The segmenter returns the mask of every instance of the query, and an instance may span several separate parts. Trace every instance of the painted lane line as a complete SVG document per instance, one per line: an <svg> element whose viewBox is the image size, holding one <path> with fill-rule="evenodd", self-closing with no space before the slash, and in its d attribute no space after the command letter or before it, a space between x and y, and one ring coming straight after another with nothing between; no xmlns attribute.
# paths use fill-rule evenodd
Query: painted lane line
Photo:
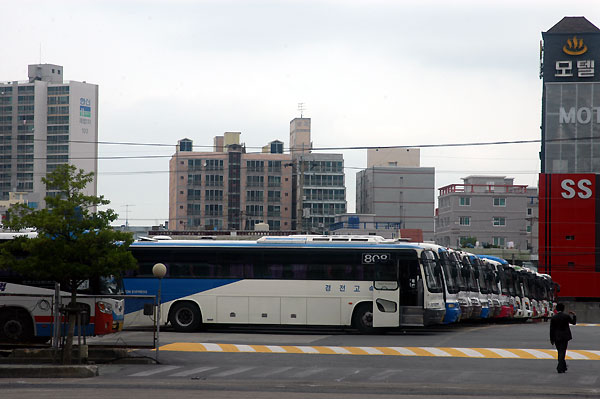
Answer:
<svg viewBox="0 0 600 399"><path fill-rule="evenodd" d="M283 348L280 346L267 346L265 347L271 351L271 352L276 353L287 353L287 351Z"/></svg>
<svg viewBox="0 0 600 399"><path fill-rule="evenodd" d="M507 350L495 348L483 348L490 351L502 357L503 358L519 358L519 356Z"/></svg>
<svg viewBox="0 0 600 399"><path fill-rule="evenodd" d="M451 348L463 353L469 357L471 357L484 358L485 356L479 352L475 350L468 348Z"/></svg>
<svg viewBox="0 0 600 399"><path fill-rule="evenodd" d="M222 352L223 350L223 349L219 344L207 343L202 343L201 345L207 350L205 351L214 352Z"/></svg>
<svg viewBox="0 0 600 399"><path fill-rule="evenodd" d="M318 368L316 369L310 369L300 372L297 373L291 376L293 378L305 378L312 375L319 373L321 373L326 370L328 369L324 368Z"/></svg>
<svg viewBox="0 0 600 399"><path fill-rule="evenodd" d="M163 367L154 368L146 371L140 372L133 374L130 375L130 377L144 377L169 371L180 368L182 366L161 366Z"/></svg>
<svg viewBox="0 0 600 399"><path fill-rule="evenodd" d="M379 372L375 375L370 377L369 380L372 381L383 381L395 374L402 372L402 370L394 369L389 369L381 372Z"/></svg>
<svg viewBox="0 0 600 399"><path fill-rule="evenodd" d="M233 345L241 352L256 352L256 349L249 345L237 344Z"/></svg>
<svg viewBox="0 0 600 399"><path fill-rule="evenodd" d="M225 377L233 375L242 373L257 368L255 367L240 367L234 369L215 374L214 374L210 377Z"/></svg>
<svg viewBox="0 0 600 399"><path fill-rule="evenodd" d="M197 368L190 370L186 370L170 375L170 377L186 377L195 374L200 374L204 372L216 369L218 367L199 367L201 368Z"/></svg>
<svg viewBox="0 0 600 399"><path fill-rule="evenodd" d="M308 346L295 346L295 348L299 349L301 352L309 354L316 354L320 353L316 348Z"/></svg>
<svg viewBox="0 0 600 399"><path fill-rule="evenodd" d="M358 349L362 350L368 354L371 355L383 355L383 352L373 347L358 347Z"/></svg>
<svg viewBox="0 0 600 399"><path fill-rule="evenodd" d="M265 371L265 372L253 375L255 377L260 377L262 378L275 375L276 374L280 374L288 371L292 369L292 367L282 367L273 370Z"/></svg>
<svg viewBox="0 0 600 399"><path fill-rule="evenodd" d="M521 349L521 350L534 356L539 359L554 359L554 357L547 353L543 352L539 350L531 349Z"/></svg>
<svg viewBox="0 0 600 399"><path fill-rule="evenodd" d="M417 356L416 353L409 349L404 347L391 347L388 349L390 349L397 352L401 355L406 356Z"/></svg>
<svg viewBox="0 0 600 399"><path fill-rule="evenodd" d="M589 357L584 355L584 354L579 353L572 350L568 351L567 352L567 356L565 356L569 359L578 360L590 360L590 358Z"/></svg>
<svg viewBox="0 0 600 399"><path fill-rule="evenodd" d="M327 346L326 348L330 349L332 351L337 354L351 354L351 352L346 349L342 347L332 346Z"/></svg>
<svg viewBox="0 0 600 399"><path fill-rule="evenodd" d="M443 357L448 357L452 356L448 353L440 349L431 347L422 347L422 349L427 351L434 355L434 356Z"/></svg>

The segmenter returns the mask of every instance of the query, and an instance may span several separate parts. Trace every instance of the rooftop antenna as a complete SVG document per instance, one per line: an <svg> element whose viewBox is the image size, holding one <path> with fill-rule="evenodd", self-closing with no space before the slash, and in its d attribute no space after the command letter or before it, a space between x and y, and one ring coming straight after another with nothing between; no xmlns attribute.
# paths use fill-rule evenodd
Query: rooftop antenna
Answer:
<svg viewBox="0 0 600 399"><path fill-rule="evenodd" d="M303 112L305 111L305 107L304 103L298 103L298 111L299 109L301 116L299 117L303 118Z"/></svg>
<svg viewBox="0 0 600 399"><path fill-rule="evenodd" d="M130 204L126 204L122 206L126 208L126 221L125 225L128 230L129 224L129 207L132 207L136 205Z"/></svg>

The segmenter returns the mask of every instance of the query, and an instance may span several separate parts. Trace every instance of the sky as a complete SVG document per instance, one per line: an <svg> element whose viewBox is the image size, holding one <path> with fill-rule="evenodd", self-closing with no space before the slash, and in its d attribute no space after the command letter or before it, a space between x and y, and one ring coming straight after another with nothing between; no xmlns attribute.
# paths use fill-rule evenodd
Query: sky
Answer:
<svg viewBox="0 0 600 399"><path fill-rule="evenodd" d="M600 7L597 0L564 1L440 1L332 0L328 1L182 0L156 1L141 0L67 1L2 0L4 37L0 59L0 81L27 80L27 65L41 62L63 65L65 79L99 84L99 136L98 193L105 196L120 216L116 223L137 226L157 225L168 219L168 162L179 139L191 138L197 151L207 151L215 135L237 130L250 152L277 138L289 146L289 122L300 115L297 103L304 103L304 117L311 117L314 148L475 143L540 139L542 85L539 76L540 35L566 16L583 16L600 27ZM461 178L471 175L513 176L515 183L537 187L540 143L474 146L421 148L421 167L435 167L435 188L462 183ZM335 150L344 155L348 210L355 212L355 174L366 166L366 150Z"/></svg>

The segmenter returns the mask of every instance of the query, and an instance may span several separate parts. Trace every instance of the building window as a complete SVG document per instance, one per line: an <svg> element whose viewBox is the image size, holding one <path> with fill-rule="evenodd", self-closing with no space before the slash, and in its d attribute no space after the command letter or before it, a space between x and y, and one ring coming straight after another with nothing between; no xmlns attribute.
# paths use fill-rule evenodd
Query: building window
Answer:
<svg viewBox="0 0 600 399"><path fill-rule="evenodd" d="M493 245L503 247L505 246L505 238L503 237L493 237Z"/></svg>
<svg viewBox="0 0 600 399"><path fill-rule="evenodd" d="M468 216L461 216L459 219L459 224L465 226L469 226L470 224L470 217Z"/></svg>
<svg viewBox="0 0 600 399"><path fill-rule="evenodd" d="M494 198L493 200L493 204L494 206L498 206L502 207L506 206L506 199L504 198Z"/></svg>
<svg viewBox="0 0 600 399"><path fill-rule="evenodd" d="M494 217L493 220L493 225L496 226L505 226L506 224L506 218L504 217Z"/></svg>
<svg viewBox="0 0 600 399"><path fill-rule="evenodd" d="M532 231L532 227L533 226L530 225L526 226L526 231L529 233L533 232Z"/></svg>
<svg viewBox="0 0 600 399"><path fill-rule="evenodd" d="M533 211L532 208L527 208L527 215L532 215Z"/></svg>
<svg viewBox="0 0 600 399"><path fill-rule="evenodd" d="M470 197L460 197L459 201L459 205L462 206L470 206Z"/></svg>

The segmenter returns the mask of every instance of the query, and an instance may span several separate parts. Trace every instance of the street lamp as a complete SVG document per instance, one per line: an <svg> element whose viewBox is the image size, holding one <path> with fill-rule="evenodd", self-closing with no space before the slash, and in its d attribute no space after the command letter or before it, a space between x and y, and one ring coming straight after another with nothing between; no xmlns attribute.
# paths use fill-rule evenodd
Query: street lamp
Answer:
<svg viewBox="0 0 600 399"><path fill-rule="evenodd" d="M158 304L157 315L157 327L156 332L157 330L156 343L156 359L155 359L158 364L159 360L159 351L160 341L159 337L160 333L161 311L161 292L162 278L166 275L167 271L167 267L162 263L158 263L153 266L152 270L153 276L159 279L158 291L157 300Z"/></svg>

